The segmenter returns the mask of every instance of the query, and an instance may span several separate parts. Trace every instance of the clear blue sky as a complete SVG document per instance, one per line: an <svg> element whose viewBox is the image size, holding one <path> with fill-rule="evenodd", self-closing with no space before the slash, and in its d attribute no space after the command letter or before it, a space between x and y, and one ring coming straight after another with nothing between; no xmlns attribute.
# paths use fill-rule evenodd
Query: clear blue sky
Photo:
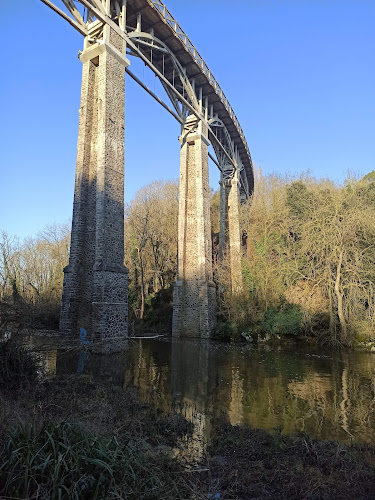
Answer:
<svg viewBox="0 0 375 500"><path fill-rule="evenodd" d="M256 166L261 165L265 174L274 172L298 174L309 169L313 175L341 182L349 170L365 174L375 168L375 0L165 0L166 4L202 55L226 94L242 125ZM71 216L72 208L80 90L81 64L77 57L78 50L82 48L82 36L38 0L0 1L0 18L2 22L2 58L0 88L2 118L0 122L0 228L22 237L34 235L48 223L67 221ZM127 76L126 91L126 176L125 197L129 202L137 189L154 180L177 178L179 173L179 124ZM217 189L218 175L216 167L211 166L211 186ZM158 89L153 77L145 74L146 83ZM132 61L133 70L143 78L142 68Z"/></svg>

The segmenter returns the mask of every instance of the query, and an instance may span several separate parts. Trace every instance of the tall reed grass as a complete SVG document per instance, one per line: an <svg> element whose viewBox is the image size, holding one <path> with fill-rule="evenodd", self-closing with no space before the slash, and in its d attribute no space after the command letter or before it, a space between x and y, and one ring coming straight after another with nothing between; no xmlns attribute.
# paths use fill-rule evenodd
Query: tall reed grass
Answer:
<svg viewBox="0 0 375 500"><path fill-rule="evenodd" d="M36 423L22 426L9 432L0 455L0 498L47 499L92 500L112 498L141 499L159 499L166 498L175 499L186 498L185 486L178 478L179 466L166 456L152 453L144 441L113 437L108 438L97 435L78 423L45 423L39 430Z"/></svg>

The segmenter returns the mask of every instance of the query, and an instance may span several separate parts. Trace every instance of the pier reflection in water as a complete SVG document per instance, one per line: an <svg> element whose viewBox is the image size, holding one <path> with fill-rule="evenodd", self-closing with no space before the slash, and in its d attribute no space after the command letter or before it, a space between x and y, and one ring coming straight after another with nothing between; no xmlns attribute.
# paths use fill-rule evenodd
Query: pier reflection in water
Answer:
<svg viewBox="0 0 375 500"><path fill-rule="evenodd" d="M57 373L66 372L90 373L125 387L138 387L141 398L166 412L177 409L195 423L195 431L193 453L197 460L204 454L204 445L211 435L213 422L220 416L235 426L247 424L256 428L271 429L280 428L282 433L306 431L313 437L350 442L375 442L375 354L359 352L320 352L298 346L277 348L219 344L205 341L166 341L142 340L129 342L129 349L125 353L108 355L67 354L57 353Z"/></svg>
<svg viewBox="0 0 375 500"><path fill-rule="evenodd" d="M37 363L39 374L44 379L52 379L56 374L57 357L56 338L51 338L34 335L28 335L22 338L22 343L23 347L31 352Z"/></svg>

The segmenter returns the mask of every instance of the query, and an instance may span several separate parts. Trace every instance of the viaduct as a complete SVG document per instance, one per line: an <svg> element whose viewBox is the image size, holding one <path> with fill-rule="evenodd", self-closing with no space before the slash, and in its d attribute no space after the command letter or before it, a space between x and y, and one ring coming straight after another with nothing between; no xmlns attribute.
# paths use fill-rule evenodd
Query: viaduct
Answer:
<svg viewBox="0 0 375 500"><path fill-rule="evenodd" d="M228 252L231 266L232 291L241 290L241 248L239 215L240 203L247 200L253 191L254 181L252 160L244 134L232 108L214 76L197 50L163 3L159 0L61 0L61 8L48 0L41 0L84 36L84 45L79 57L83 65L73 215L69 264L64 270L64 278L60 330L78 336L82 327L87 333L87 338L93 340L128 336L127 270L124 264L124 138L125 72L129 75L168 111L181 124L181 136L178 236L178 268L174 296L172 332L174 336L209 338L215 326L216 314L216 292L213 280L208 163L209 156L220 170L220 228L219 253ZM131 56L140 58L159 79L171 103L166 103L142 82L129 68ZM215 157L208 151L209 145L213 146Z"/></svg>

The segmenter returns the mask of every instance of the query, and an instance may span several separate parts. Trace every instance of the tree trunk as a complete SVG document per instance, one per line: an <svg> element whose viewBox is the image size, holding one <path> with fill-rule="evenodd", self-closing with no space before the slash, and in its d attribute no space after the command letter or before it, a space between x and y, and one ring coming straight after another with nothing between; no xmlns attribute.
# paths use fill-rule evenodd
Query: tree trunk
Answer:
<svg viewBox="0 0 375 500"><path fill-rule="evenodd" d="M335 292L337 299L337 308L341 329L341 340L344 345L348 345L347 326L343 309L343 295L340 289L340 284L341 274L343 255L343 251L341 251L339 255L339 261L337 265L336 275L335 288Z"/></svg>
<svg viewBox="0 0 375 500"><path fill-rule="evenodd" d="M333 302L332 291L331 286L328 287L329 305L329 330L333 341L336 341L337 337L336 332L336 322L337 324L336 318L336 314L334 313L333 306Z"/></svg>
<svg viewBox="0 0 375 500"><path fill-rule="evenodd" d="M143 262L142 255L141 251L137 248L140 265L141 281L141 303L140 316L140 320L143 320L144 313L145 297L144 275Z"/></svg>

